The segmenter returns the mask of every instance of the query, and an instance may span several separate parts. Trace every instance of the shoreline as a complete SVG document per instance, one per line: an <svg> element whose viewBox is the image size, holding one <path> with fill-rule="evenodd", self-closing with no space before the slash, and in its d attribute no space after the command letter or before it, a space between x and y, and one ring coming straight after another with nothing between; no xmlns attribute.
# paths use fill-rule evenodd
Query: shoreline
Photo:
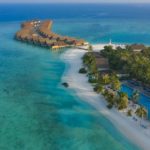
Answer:
<svg viewBox="0 0 150 150"><path fill-rule="evenodd" d="M107 109L106 104L106 102L103 96L94 92L93 89L92 85L88 82L88 78L83 74L79 74L78 72L79 70L82 66L82 59L81 61L82 56L86 53L86 51L78 49L70 49L62 55L62 59L67 65L68 66L63 75L62 80L64 82L70 83L69 84L69 88L74 90L79 97L84 101L94 107L98 112L102 114L113 123L114 126L126 137L132 142L143 150L149 150L150 144L149 139L150 141L150 131L148 132L149 129L144 129L140 127L139 122L135 122L132 118L133 117L128 117L124 114L120 112L113 108L112 110ZM93 45L94 50L95 49L99 49L100 50L103 45L103 43L100 48L100 44L98 45Z"/></svg>

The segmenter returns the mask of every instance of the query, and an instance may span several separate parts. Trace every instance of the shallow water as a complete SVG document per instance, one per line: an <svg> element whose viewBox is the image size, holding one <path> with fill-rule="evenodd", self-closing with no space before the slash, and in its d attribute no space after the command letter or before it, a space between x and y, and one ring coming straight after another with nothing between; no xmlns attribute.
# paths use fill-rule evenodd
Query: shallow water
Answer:
<svg viewBox="0 0 150 150"><path fill-rule="evenodd" d="M7 5L2 7L0 18L1 19L0 26L0 150L18 150L22 149L27 150L95 150L134 150L138 148L117 131L110 121L100 114L87 104L78 98L74 92L61 86L61 78L65 69L65 65L60 58L62 52L53 52L49 50L21 43L13 40L14 33L19 29L20 20L28 19L32 17L43 16L42 18L50 18L51 6L41 6L41 10L45 10L42 15L38 13L38 9L32 9L31 5L27 14L21 9L14 5L8 7ZM148 19L143 22L129 18L123 21L119 18L99 18L91 19L92 14L97 13L98 9L96 6L96 11L91 7L90 11L91 15L87 14L87 17L77 17L73 19L70 17L66 17L66 12L63 18L59 13L56 18L53 16L55 23L53 29L59 33L73 36L83 38L94 43L103 42L107 42L111 38L116 42L122 43L135 42L140 41L149 44L150 34L148 26L150 23ZM8 9L12 10L16 8L11 14ZM71 11L70 6L68 6L69 11ZM60 7L57 6L55 11ZM14 14L18 14L16 18ZM30 17L29 12L32 12ZM2 14L6 17L5 19Z"/></svg>
<svg viewBox="0 0 150 150"><path fill-rule="evenodd" d="M18 27L18 23L9 23L1 28L1 35L0 56L1 63L0 66L0 137L0 149L17 150L23 149L40 150L46 149L59 150L57 149L65 150L69 148L70 150L81 149L83 150L109 149L113 147L115 150L126 149L133 149L134 146L121 135L106 118L100 115L93 109L78 98L74 92L63 88L61 85L61 77L65 68L65 64L61 61L60 56L62 52L52 52L48 50L24 44L13 40L13 34ZM9 28L11 24L11 29Z"/></svg>

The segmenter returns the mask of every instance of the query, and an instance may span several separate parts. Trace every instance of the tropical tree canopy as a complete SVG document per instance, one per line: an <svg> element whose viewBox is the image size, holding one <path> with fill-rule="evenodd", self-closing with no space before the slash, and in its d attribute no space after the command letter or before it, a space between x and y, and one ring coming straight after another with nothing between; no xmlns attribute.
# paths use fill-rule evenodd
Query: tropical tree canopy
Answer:
<svg viewBox="0 0 150 150"><path fill-rule="evenodd" d="M88 50L89 51L93 51L93 49L92 45L89 45Z"/></svg>
<svg viewBox="0 0 150 150"><path fill-rule="evenodd" d="M98 93L103 93L104 92L104 88L102 84L97 84L95 88L94 87L94 91L96 91Z"/></svg>
<svg viewBox="0 0 150 150"><path fill-rule="evenodd" d="M136 79L141 81L145 84L150 84L150 47L146 48L142 51L137 53L130 49L130 46L126 46L126 48L125 49L121 48L120 47L115 50L111 49L113 48L109 46L104 47L104 50L101 51L101 53L104 57L108 58L109 62L110 68L116 71L121 71L125 73L130 75L130 77L136 78Z"/></svg>
<svg viewBox="0 0 150 150"><path fill-rule="evenodd" d="M118 109L121 110L122 110L128 107L128 98L127 94L123 93L124 92L120 92L119 91L118 96L116 103Z"/></svg>
<svg viewBox="0 0 150 150"><path fill-rule="evenodd" d="M138 103L139 97L140 95L138 91L136 90L135 90L132 95L131 98L131 99L134 103Z"/></svg>
<svg viewBox="0 0 150 150"><path fill-rule="evenodd" d="M120 81L117 79L116 79L112 81L111 85L112 89L118 91L120 89L121 85Z"/></svg>
<svg viewBox="0 0 150 150"><path fill-rule="evenodd" d="M146 118L147 116L147 110L142 106L138 108L135 113L136 113L137 116L141 118Z"/></svg>
<svg viewBox="0 0 150 150"><path fill-rule="evenodd" d="M100 82L105 85L110 83L110 76L107 74L103 74L105 75L101 75L100 78Z"/></svg>

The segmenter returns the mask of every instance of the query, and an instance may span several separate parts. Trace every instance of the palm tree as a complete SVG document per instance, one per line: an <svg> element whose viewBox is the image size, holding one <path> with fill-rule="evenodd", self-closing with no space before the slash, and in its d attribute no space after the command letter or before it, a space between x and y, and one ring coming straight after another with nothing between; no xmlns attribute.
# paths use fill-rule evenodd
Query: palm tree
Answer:
<svg viewBox="0 0 150 150"><path fill-rule="evenodd" d="M102 93L103 94L104 93L104 89L103 85L102 85L98 83L95 87L94 90L94 91L98 93Z"/></svg>
<svg viewBox="0 0 150 150"><path fill-rule="evenodd" d="M126 45L125 49L129 51L133 50L132 49L130 45Z"/></svg>
<svg viewBox="0 0 150 150"><path fill-rule="evenodd" d="M93 51L93 49L92 45L89 45L88 50L89 52Z"/></svg>
<svg viewBox="0 0 150 150"><path fill-rule="evenodd" d="M127 94L123 93L124 92L119 92L118 95L118 97L116 101L117 108L120 110L122 110L128 107L128 98Z"/></svg>
<svg viewBox="0 0 150 150"><path fill-rule="evenodd" d="M102 94L104 94L102 95L106 98L105 99L108 103L107 107L110 109L114 106L116 100L116 96L114 92L107 89L105 89Z"/></svg>
<svg viewBox="0 0 150 150"><path fill-rule="evenodd" d="M109 93L108 89L105 89L103 95L103 96L107 98L109 94Z"/></svg>
<svg viewBox="0 0 150 150"><path fill-rule="evenodd" d="M139 97L139 92L136 90L135 90L132 95L131 98L134 103L138 103Z"/></svg>
<svg viewBox="0 0 150 150"><path fill-rule="evenodd" d="M97 69L97 67L93 73L93 75L94 75L96 80L98 81L99 79L99 73Z"/></svg>
<svg viewBox="0 0 150 150"><path fill-rule="evenodd" d="M142 119L147 117L148 113L146 109L142 106L141 106L136 110L135 114L136 112L136 115ZM140 123L141 125L141 121L140 119Z"/></svg>
<svg viewBox="0 0 150 150"><path fill-rule="evenodd" d="M103 76L102 74L101 80L104 85L108 84L110 81L110 76L108 74L104 74Z"/></svg>
<svg viewBox="0 0 150 150"><path fill-rule="evenodd" d="M83 57L83 63L86 65L88 65L96 63L95 58L92 53L86 53Z"/></svg>
<svg viewBox="0 0 150 150"><path fill-rule="evenodd" d="M121 85L120 81L117 79L115 80L113 80L111 84L112 89L118 91L120 89Z"/></svg>
<svg viewBox="0 0 150 150"><path fill-rule="evenodd" d="M129 109L127 112L127 116L132 116L132 109Z"/></svg>
<svg viewBox="0 0 150 150"><path fill-rule="evenodd" d="M94 60L91 62L92 63L88 65L89 72L94 74L95 73L97 72L97 68Z"/></svg>

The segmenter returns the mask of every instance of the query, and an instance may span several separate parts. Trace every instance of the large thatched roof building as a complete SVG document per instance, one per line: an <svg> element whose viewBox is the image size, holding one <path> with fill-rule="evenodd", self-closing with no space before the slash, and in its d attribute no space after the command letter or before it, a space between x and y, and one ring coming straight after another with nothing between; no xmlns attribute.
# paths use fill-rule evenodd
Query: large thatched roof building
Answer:
<svg viewBox="0 0 150 150"><path fill-rule="evenodd" d="M16 39L24 42L33 43L34 45L38 45L51 48L58 49L56 48L61 48L71 46L79 46L87 44L88 43L83 40L77 40L77 39L65 36L62 36L52 32L51 30L52 24L53 22L50 20L43 21L35 20L31 20L33 21L28 21L21 24L21 30L16 33Z"/></svg>

